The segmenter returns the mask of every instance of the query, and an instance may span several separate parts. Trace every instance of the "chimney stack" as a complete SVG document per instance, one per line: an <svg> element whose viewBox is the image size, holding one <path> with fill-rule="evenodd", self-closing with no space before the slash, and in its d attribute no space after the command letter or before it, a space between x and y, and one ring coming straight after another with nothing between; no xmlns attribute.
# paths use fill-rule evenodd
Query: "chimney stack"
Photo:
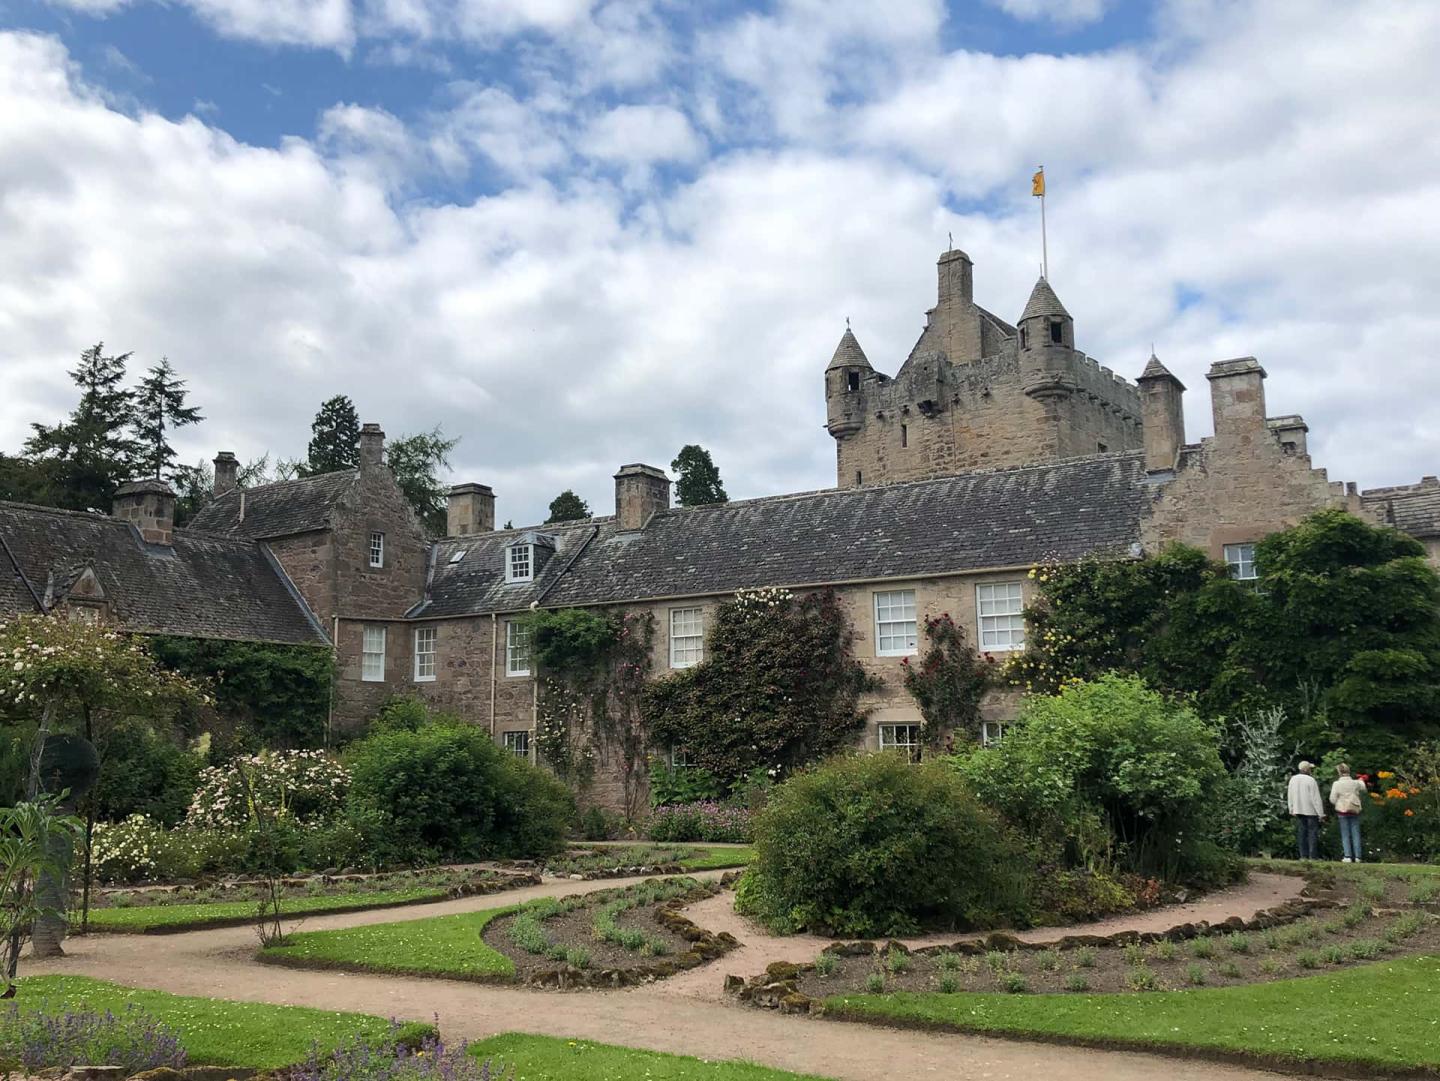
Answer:
<svg viewBox="0 0 1440 1081"><path fill-rule="evenodd" d="M383 465L385 434L378 423L362 424L359 442L359 467L363 473Z"/></svg>
<svg viewBox="0 0 1440 1081"><path fill-rule="evenodd" d="M220 451L213 461L214 473L213 496L218 498L235 489L238 485L238 474L239 462L232 451Z"/></svg>
<svg viewBox="0 0 1440 1081"><path fill-rule="evenodd" d="M1174 470L1180 448L1185 441L1182 397L1186 387L1152 354L1146 367L1137 381L1141 393L1142 421L1146 471L1151 472Z"/></svg>
<svg viewBox="0 0 1440 1081"><path fill-rule="evenodd" d="M454 536L472 535L494 531L495 496L493 490L487 485L475 483L463 483L449 489L447 503L447 535Z"/></svg>
<svg viewBox="0 0 1440 1081"><path fill-rule="evenodd" d="M167 545L172 544L174 526L175 492L163 481L155 478L123 484L117 489L112 508L113 516L136 526L146 544Z"/></svg>
<svg viewBox="0 0 1440 1081"><path fill-rule="evenodd" d="M965 252L957 249L950 249L941 255L938 261L938 306L943 307L953 300L960 300L968 303L973 301L973 263Z"/></svg>
<svg viewBox="0 0 1440 1081"><path fill-rule="evenodd" d="M1267 374L1254 357L1244 357L1214 363L1206 376L1210 380L1215 439L1221 443L1250 443L1259 435L1267 432L1263 381Z"/></svg>
<svg viewBox="0 0 1440 1081"><path fill-rule="evenodd" d="M618 528L623 531L641 529L654 514L670 507L670 480L660 468L641 464L629 464L621 467L615 476L616 517Z"/></svg>

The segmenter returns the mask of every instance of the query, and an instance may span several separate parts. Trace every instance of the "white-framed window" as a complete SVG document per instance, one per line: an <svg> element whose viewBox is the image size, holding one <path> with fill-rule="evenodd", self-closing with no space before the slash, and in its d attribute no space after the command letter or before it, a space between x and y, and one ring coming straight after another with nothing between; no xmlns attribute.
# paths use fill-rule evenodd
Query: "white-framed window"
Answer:
<svg viewBox="0 0 1440 1081"><path fill-rule="evenodd" d="M921 725L914 723L883 723L878 726L879 747L882 751L889 750L902 751L912 758L921 745Z"/></svg>
<svg viewBox="0 0 1440 1081"><path fill-rule="evenodd" d="M506 676L527 676L531 674L531 637L529 628L522 622L515 620L506 620L505 625Z"/></svg>
<svg viewBox="0 0 1440 1081"><path fill-rule="evenodd" d="M1255 544L1251 542L1234 544L1226 544L1223 549L1225 562L1231 578L1238 580L1254 580L1258 578L1255 560Z"/></svg>
<svg viewBox="0 0 1440 1081"><path fill-rule="evenodd" d="M917 653L917 634L915 596L915 590L880 591L874 594L876 656L907 656Z"/></svg>
<svg viewBox="0 0 1440 1081"><path fill-rule="evenodd" d="M692 666L703 660L703 609L698 607L670 608L670 667L678 669Z"/></svg>
<svg viewBox="0 0 1440 1081"><path fill-rule="evenodd" d="M414 678L416 682L434 681L436 677L437 627L424 627L414 630Z"/></svg>
<svg viewBox="0 0 1440 1081"><path fill-rule="evenodd" d="M386 627L366 626L363 628L362 657L362 681L384 682L385 678Z"/></svg>
<svg viewBox="0 0 1440 1081"><path fill-rule="evenodd" d="M1025 644L1025 625L1023 611L1023 587L1021 582L983 583L976 587L979 639L980 652L1005 651L1023 649Z"/></svg>
<svg viewBox="0 0 1440 1081"><path fill-rule="evenodd" d="M506 549L506 583L528 582L533 579L533 545L525 544L515 544Z"/></svg>
<svg viewBox="0 0 1440 1081"><path fill-rule="evenodd" d="M690 764L689 753L686 748L672 746L669 751L668 758L670 767L676 769L688 767Z"/></svg>
<svg viewBox="0 0 1440 1081"><path fill-rule="evenodd" d="M530 732L526 730L511 730L502 732L502 744L505 749L519 758L528 759L530 754Z"/></svg>
<svg viewBox="0 0 1440 1081"><path fill-rule="evenodd" d="M1012 722L1006 721L984 721L981 725L981 740L982 746L991 746L1000 742L1006 733L1012 726Z"/></svg>
<svg viewBox="0 0 1440 1081"><path fill-rule="evenodd" d="M369 565L373 568L379 568L384 566L385 543L385 533L373 530L369 535Z"/></svg>

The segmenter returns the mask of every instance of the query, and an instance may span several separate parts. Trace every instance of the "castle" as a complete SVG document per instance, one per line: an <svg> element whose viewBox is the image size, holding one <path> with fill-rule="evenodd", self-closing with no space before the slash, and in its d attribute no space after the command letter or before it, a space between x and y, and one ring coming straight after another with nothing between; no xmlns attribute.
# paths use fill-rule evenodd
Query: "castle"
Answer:
<svg viewBox="0 0 1440 1081"><path fill-rule="evenodd" d="M1440 480L1360 492L1312 465L1300 416L1267 416L1263 368L1253 357L1219 361L1207 372L1214 433L1187 442L1180 381L1153 355L1133 384L1076 350L1074 322L1047 281L1038 281L1015 327L974 304L972 260L952 249L938 259L938 299L914 348L893 379L875 371L848 327L823 374L828 426L837 448L837 488L691 508L670 506L670 481L661 469L634 463L616 471L613 515L522 529L495 529L495 492L475 482L450 489L447 537L427 540L384 462L384 435L377 424L363 426L357 469L243 490L233 453L215 458L215 498L186 529L173 528L174 494L153 480L122 486L111 518L0 502L0 611L107 617L131 632L326 644L336 652L335 730L356 730L387 698L412 693L470 720L518 755L532 756L539 689L522 616L533 607L587 606L652 612L656 618L653 670L658 675L699 662L715 607L742 588L834 588L854 623L857 653L881 684L868 699L867 747L911 747L920 741L919 710L901 687L900 664L920 648L918 629L927 615L951 614L984 653L1023 650L1030 569L1043 562L1099 555L1132 559L1176 541L1198 546L1242 578L1255 576L1254 542L1320 508L1339 507L1413 533L1440 562ZM982 739L998 736L1018 705L1013 692L993 692L983 704ZM614 801L615 786L602 774L594 796Z"/></svg>

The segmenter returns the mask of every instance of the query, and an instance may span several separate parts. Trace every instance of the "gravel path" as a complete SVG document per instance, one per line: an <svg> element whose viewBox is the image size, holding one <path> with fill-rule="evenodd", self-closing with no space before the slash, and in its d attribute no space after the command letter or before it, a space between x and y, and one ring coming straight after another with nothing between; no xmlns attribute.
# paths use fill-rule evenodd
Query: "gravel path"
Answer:
<svg viewBox="0 0 1440 1081"><path fill-rule="evenodd" d="M690 908L703 927L734 932L744 945L721 960L655 985L622 991L551 992L437 980L279 968L254 962L255 935L246 927L157 936L95 936L67 941L68 957L24 965L24 972L83 975L180 994L312 1006L412 1019L436 1018L448 1036L472 1039L513 1031L579 1038L710 1058L740 1058L848 1081L931 1076L949 1081L1060 1078L1070 1081L1222 1081L1274 1077L1261 1071L1126 1052L1106 1052L949 1034L910 1032L789 1017L729 1004L720 998L718 987L726 971L752 975L773 959L809 960L828 940L804 937L777 939L763 935L734 914L728 893ZM477 910L544 896L561 896L624 885L636 880L611 880L603 883L560 881L521 890L393 910L314 917L303 921L306 930L359 926ZM1253 875L1250 883L1189 906L1179 906L1124 921L1124 926L1147 930L1189 920L1247 916L1294 893L1301 883L1281 876ZM1060 932L1031 932L1042 936L1093 929L1072 927Z"/></svg>

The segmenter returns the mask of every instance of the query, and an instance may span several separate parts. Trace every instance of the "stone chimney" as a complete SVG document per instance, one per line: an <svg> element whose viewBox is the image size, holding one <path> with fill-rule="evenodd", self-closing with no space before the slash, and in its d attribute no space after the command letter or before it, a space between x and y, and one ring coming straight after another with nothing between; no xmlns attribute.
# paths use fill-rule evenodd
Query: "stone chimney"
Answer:
<svg viewBox="0 0 1440 1081"><path fill-rule="evenodd" d="M968 303L973 302L973 264L966 252L956 249L950 249L942 254L937 262L938 274L938 306L944 307L955 299Z"/></svg>
<svg viewBox="0 0 1440 1081"><path fill-rule="evenodd" d="M1146 367L1137 381L1140 390L1146 470L1150 472L1173 470L1176 465L1180 448L1185 442L1183 407L1182 398L1186 387L1152 354Z"/></svg>
<svg viewBox="0 0 1440 1081"><path fill-rule="evenodd" d="M1267 426L1287 453L1303 456L1308 456L1307 437L1308 427L1302 416L1293 414L1267 419Z"/></svg>
<svg viewBox="0 0 1440 1081"><path fill-rule="evenodd" d="M1214 363L1206 376L1210 382L1215 438L1220 443L1248 443L1267 432L1263 383L1266 373L1254 357L1244 357Z"/></svg>
<svg viewBox="0 0 1440 1081"><path fill-rule="evenodd" d="M662 469L642 464L629 464L621 467L615 476L616 520L620 530L637 530L642 528L654 513L668 509L670 504L670 481Z"/></svg>
<svg viewBox="0 0 1440 1081"><path fill-rule="evenodd" d="M384 464L384 455L385 434L378 423L364 423L361 428L359 443L359 466L361 471L366 472Z"/></svg>
<svg viewBox="0 0 1440 1081"><path fill-rule="evenodd" d="M174 525L175 493L163 480L148 479L124 484L117 489L112 508L113 516L134 525L139 531L143 540L150 544L168 545L172 543Z"/></svg>
<svg viewBox="0 0 1440 1081"><path fill-rule="evenodd" d="M492 489L486 485L475 483L464 483L453 487L448 491L447 508L447 536L464 536L495 531L495 497Z"/></svg>
<svg viewBox="0 0 1440 1081"><path fill-rule="evenodd" d="M214 473L213 496L218 498L237 488L239 463L233 452L229 451L220 451L213 461Z"/></svg>

